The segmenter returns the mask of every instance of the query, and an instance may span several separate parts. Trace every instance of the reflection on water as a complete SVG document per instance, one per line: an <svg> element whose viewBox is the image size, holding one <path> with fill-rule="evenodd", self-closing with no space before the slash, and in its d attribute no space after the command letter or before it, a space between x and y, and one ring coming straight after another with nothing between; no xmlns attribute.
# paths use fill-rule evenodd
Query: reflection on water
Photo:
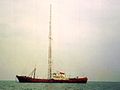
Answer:
<svg viewBox="0 0 120 90"><path fill-rule="evenodd" d="M65 83L20 83L12 81L0 81L0 90L120 90L120 83L118 82L89 82L86 84L72 83L74 84L70 83L69 84Z"/></svg>

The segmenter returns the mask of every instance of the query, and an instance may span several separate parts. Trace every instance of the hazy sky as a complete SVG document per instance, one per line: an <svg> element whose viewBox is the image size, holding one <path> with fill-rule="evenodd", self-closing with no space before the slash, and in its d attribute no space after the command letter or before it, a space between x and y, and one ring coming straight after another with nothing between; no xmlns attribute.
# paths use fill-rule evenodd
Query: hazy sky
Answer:
<svg viewBox="0 0 120 90"><path fill-rule="evenodd" d="M49 7L50 1L52 4L52 32L53 38L52 42L53 52L53 63L54 71L62 71L66 72L68 76L77 76L75 75L83 76L87 76L91 80L120 81L120 22L120 0L50 0L52 1L46 0L0 0L0 79L6 80L9 79L14 80L16 74L21 75L28 75L36 65L37 69L37 76L44 78L47 77L47 69L48 63L47 65L48 42L49 20Z"/></svg>

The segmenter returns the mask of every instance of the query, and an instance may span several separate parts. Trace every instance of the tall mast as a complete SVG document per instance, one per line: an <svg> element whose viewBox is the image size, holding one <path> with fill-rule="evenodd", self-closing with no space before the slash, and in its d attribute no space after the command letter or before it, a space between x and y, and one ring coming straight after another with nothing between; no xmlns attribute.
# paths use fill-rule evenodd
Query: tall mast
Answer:
<svg viewBox="0 0 120 90"><path fill-rule="evenodd" d="M49 41L48 54L48 79L51 79L52 77L52 52L51 41L52 39L51 34L52 36L51 27L51 21L52 17L51 14L52 16L51 10L52 12L52 5L50 3L50 14L49 27Z"/></svg>

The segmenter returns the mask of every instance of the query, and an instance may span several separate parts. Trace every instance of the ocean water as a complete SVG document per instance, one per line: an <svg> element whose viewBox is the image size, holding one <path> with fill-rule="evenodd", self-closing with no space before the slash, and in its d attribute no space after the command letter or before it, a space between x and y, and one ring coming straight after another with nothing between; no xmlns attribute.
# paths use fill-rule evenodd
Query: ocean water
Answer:
<svg viewBox="0 0 120 90"><path fill-rule="evenodd" d="M21 83L13 81L0 81L0 90L120 90L120 82L88 82L87 84L83 84L75 83L77 84L69 83L70 84L64 83Z"/></svg>

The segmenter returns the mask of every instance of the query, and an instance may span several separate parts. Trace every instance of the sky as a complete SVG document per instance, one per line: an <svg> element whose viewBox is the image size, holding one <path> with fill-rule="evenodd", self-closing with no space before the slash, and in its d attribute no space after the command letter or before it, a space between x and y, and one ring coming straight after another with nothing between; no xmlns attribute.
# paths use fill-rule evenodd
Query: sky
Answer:
<svg viewBox="0 0 120 90"><path fill-rule="evenodd" d="M35 66L37 69L37 77L47 78L48 62L47 63L48 57L48 34L49 30L50 2L52 5L52 49L53 71L61 71L66 72L67 75L71 77L76 76L87 76L90 81L120 81L120 49L120 2L119 0L50 0L0 0L0 80L15 80L15 75L29 75Z"/></svg>

